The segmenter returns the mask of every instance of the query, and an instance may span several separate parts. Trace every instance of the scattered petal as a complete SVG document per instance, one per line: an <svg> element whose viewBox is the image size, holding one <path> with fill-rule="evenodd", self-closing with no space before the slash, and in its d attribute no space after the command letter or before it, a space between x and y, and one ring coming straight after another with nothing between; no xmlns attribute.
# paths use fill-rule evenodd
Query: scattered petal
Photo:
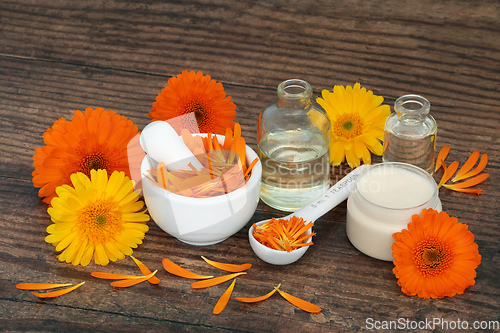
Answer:
<svg viewBox="0 0 500 333"><path fill-rule="evenodd" d="M321 311L322 309L318 306L291 295L276 288L276 289L280 294L285 299L292 304L305 311L311 313L317 313Z"/></svg>
<svg viewBox="0 0 500 333"><path fill-rule="evenodd" d="M110 284L111 286L124 288L136 285L150 279L159 270L156 270L152 273L147 275L140 278L128 279L115 281Z"/></svg>
<svg viewBox="0 0 500 333"><path fill-rule="evenodd" d="M144 277L145 276L128 275L124 274L120 274L104 272L91 272L91 276L102 279L118 280L127 279L139 279Z"/></svg>
<svg viewBox="0 0 500 333"><path fill-rule="evenodd" d="M71 287L55 291L43 293L30 292L34 295L40 298L54 298L59 296L64 295L76 289L85 283L85 281Z"/></svg>
<svg viewBox="0 0 500 333"><path fill-rule="evenodd" d="M450 149L450 145L446 145L442 147L438 155L436 162L435 168L435 172L437 172L442 165L443 165L446 158L449 153Z"/></svg>
<svg viewBox="0 0 500 333"><path fill-rule="evenodd" d="M438 186L438 188L439 188L451 178L458 168L459 164L459 162L457 161L455 161L451 163L449 167L445 169L445 171Z"/></svg>
<svg viewBox="0 0 500 333"><path fill-rule="evenodd" d="M230 286L227 289L219 299L213 310L213 314L219 314L223 311L227 304L229 300L235 285L236 279L234 279Z"/></svg>
<svg viewBox="0 0 500 333"><path fill-rule="evenodd" d="M482 191L481 189L470 189L454 188L450 190L453 190L458 192L469 193L474 193L479 195L483 192ZM444 187L448 187L445 183Z"/></svg>
<svg viewBox="0 0 500 333"><path fill-rule="evenodd" d="M129 256L132 258L139 268L141 272L144 276L148 275L152 273L150 269L140 261L131 255ZM156 276L152 276L148 281L152 284L158 284L161 282Z"/></svg>
<svg viewBox="0 0 500 333"><path fill-rule="evenodd" d="M483 174L462 182L453 184L444 184L445 187L452 190L463 189L474 186L482 182L489 177L489 173L483 173Z"/></svg>
<svg viewBox="0 0 500 333"><path fill-rule="evenodd" d="M235 299L242 302L249 303L253 303L262 301L268 299L277 291L281 284L280 284L268 293L262 296L251 298L236 297Z"/></svg>
<svg viewBox="0 0 500 333"><path fill-rule="evenodd" d="M243 274L246 274L246 272L238 272L240 273L235 273L209 279L195 282L191 284L191 287L196 289L205 288L217 285L223 283Z"/></svg>
<svg viewBox="0 0 500 333"><path fill-rule="evenodd" d="M477 150L471 154L467 160L456 174L454 178L455 179L460 179L460 177L464 175L471 170L478 160L481 153Z"/></svg>
<svg viewBox="0 0 500 333"><path fill-rule="evenodd" d="M469 178L475 176L481 172L483 171L487 164L488 160L488 156L487 154L483 154L480 159L479 163L475 169L463 175L458 176L460 175L457 174L452 180L454 182Z"/></svg>
<svg viewBox="0 0 500 333"><path fill-rule="evenodd" d="M232 272L241 272L248 269L253 265L249 263L239 265L233 264L229 264L216 262L208 259L203 256L200 257L206 262L212 266L225 271Z"/></svg>
<svg viewBox="0 0 500 333"><path fill-rule="evenodd" d="M214 276L207 276L194 273L187 270L179 266L171 261L171 260L164 258L162 262L163 265L167 272L171 273L171 274L190 279L209 279L213 277Z"/></svg>
<svg viewBox="0 0 500 333"><path fill-rule="evenodd" d="M71 285L70 283L66 284L45 283L21 283L16 285L16 288L22 290L42 290L58 288L62 287L66 287Z"/></svg>

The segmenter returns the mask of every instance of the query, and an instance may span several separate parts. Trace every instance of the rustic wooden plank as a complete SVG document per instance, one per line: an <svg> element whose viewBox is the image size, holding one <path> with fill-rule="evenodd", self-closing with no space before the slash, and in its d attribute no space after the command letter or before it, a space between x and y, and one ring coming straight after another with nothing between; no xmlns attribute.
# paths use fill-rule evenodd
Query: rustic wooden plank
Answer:
<svg viewBox="0 0 500 333"><path fill-rule="evenodd" d="M373 3L359 1L337 2L257 2L191 1L163 3L136 3L132 1L90 1L74 3L53 0L40 3L25 0L0 3L0 222L3 230L0 242L0 327L15 331L52 330L103 331L239 331L248 332L285 331L362 331L367 317L382 320L441 318L448 320L499 320L498 246L499 148L498 122L500 117L498 79L500 54L499 9L495 1L403 2L385 1ZM471 227L483 257L475 284L461 296L429 301L401 294L391 270L394 265L364 256L350 244L345 234L345 202L317 222L315 243L298 263L287 266L272 266L257 259L249 247L246 233L252 222L283 214L260 203L254 217L242 231L220 244L199 248L180 243L151 222L144 243L133 253L152 269L159 269L160 286L141 285L118 291L88 274L96 270L130 273L138 270L130 258L105 266L74 267L57 261L53 246L42 241L50 219L31 182L33 149L44 144L40 135L59 117L71 118L73 110L101 106L129 117L142 129L149 121L147 114L155 97L170 77L186 69L199 69L223 82L227 93L233 97L247 142L254 148L257 113L275 99L275 88L282 80L298 76L311 82L317 97L322 89L358 81L391 103L404 93L419 93L429 98L439 127L438 148L447 143L453 147L449 158L464 161L475 148L490 155L487 171L492 175L483 185L484 195L476 196L440 190L444 209ZM219 261L254 263L248 275L238 278L234 295L248 297L262 295L281 282L283 290L321 306L324 311L314 316L297 309L276 295L266 302L248 306L232 299L222 314L214 317L211 310L227 285L193 291L188 280L170 276L160 265L165 256L193 271L221 274L201 261L200 254ZM87 283L71 294L49 301L39 301L27 292L14 289L16 283L31 281Z"/></svg>
<svg viewBox="0 0 500 333"><path fill-rule="evenodd" d="M174 75L186 68L203 70L212 73L220 79L240 84L274 87L283 78L299 76L321 87L361 81L373 89L391 88L389 95L400 95L412 91L434 97L444 96L465 101L484 99L492 101L490 92L496 91L497 62L500 47L497 39L487 38L498 33L498 6L493 2L484 2L468 7L466 1L450 1L446 6L428 1L420 3L408 2L403 6L391 6L391 1L381 2L375 7L355 1L349 5L339 3L319 2L312 6L306 3L253 3L199 2L156 4L92 1L68 6L62 1L54 1L45 5L17 1L3 3L3 54L36 58L136 71L141 71ZM471 78L480 78L481 84L471 86ZM222 63L226 71L217 70Z"/></svg>
<svg viewBox="0 0 500 333"><path fill-rule="evenodd" d="M94 73L90 78L76 66L9 58L7 67L16 79L0 87L0 93L5 106L1 120L6 132L1 135L7 145L2 145L2 180L0 184L0 200L3 210L3 238L0 259L2 267L2 292L3 306L21 308L25 316L32 316L41 320L27 323L16 321L21 315L9 316L10 323L21 330L45 323L51 318L60 320L46 327L74 325L81 328L92 327L92 316L107 318L112 321L125 315L131 324L153 329L181 327L185 330L228 328L246 331L267 331L261 325L293 329L298 326L315 330L345 329L352 330L362 329L366 317L415 317L415 310L446 316L461 311L487 319L494 318L497 307L498 287L496 272L499 228L496 217L482 212L495 210L499 190L490 182L485 189L488 194L478 197L441 190L441 197L447 210L470 223L483 255L483 264L479 267L477 284L460 297L435 301L431 304L405 296L399 290L391 272L392 264L375 260L361 254L351 246L345 234L345 203L317 222L315 244L298 263L284 267L272 266L257 259L249 248L245 229L221 244L202 248L185 245L167 235L152 223L144 242L135 255L152 268L161 270L158 276L165 282L160 288L143 285L121 291L114 291L106 281L97 281L89 276L91 270L100 270L127 273L137 270L131 260L122 260L107 267L73 267L56 261L53 246L43 242L45 227L50 223L45 204L39 201L30 179L33 149L42 144L40 134L59 116L71 117L72 109L83 108L85 101L121 112L143 126L149 121L143 111L149 106L164 78L145 74L93 69ZM220 286L200 291L191 291L188 281L170 276L162 270L161 259L167 257L194 271L214 274L218 272L204 264L199 255L226 262L250 262L254 264L249 275L238 280L235 294L246 296L261 295L280 282L283 289L319 305L324 309L320 316L310 316L296 309L278 297L256 306L240 304L233 300L221 316L214 318L210 311L225 287ZM60 309L64 317L56 318L44 310L36 317L33 305L39 303L29 294L15 290L13 285L21 281L88 281L77 293L42 304ZM241 117L244 127L244 135L255 145L253 132L256 124L256 115L264 102L254 97L264 92L260 89L228 85L236 101L242 95L245 112ZM279 213L261 203L257 213L247 227L252 223ZM490 146L494 131L486 130L480 142L483 148L497 152L498 148ZM451 131L454 123L444 122L443 126ZM49 90L59 98L51 99L46 96ZM34 119L34 124L25 126L26 122ZM146 298L149 306L141 309ZM499 159L492 153L493 164ZM464 204L470 205L467 210L463 209ZM24 83L32 89L22 88ZM47 84L36 85L41 80ZM14 89L18 94L8 93Z"/></svg>

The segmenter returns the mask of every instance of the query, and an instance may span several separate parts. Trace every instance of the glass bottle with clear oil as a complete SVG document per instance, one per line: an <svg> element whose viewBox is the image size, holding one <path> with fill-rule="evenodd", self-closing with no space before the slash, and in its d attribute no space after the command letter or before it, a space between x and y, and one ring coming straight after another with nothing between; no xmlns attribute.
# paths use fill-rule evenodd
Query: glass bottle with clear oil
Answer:
<svg viewBox="0 0 500 333"><path fill-rule="evenodd" d="M263 110L259 116L257 135L258 152L262 165L261 200L272 207L284 211L293 212L303 207L324 193L330 186L329 135L330 123L325 113L311 101L312 91L310 84L303 80L293 79L282 82L277 89L279 101L272 104Z"/></svg>
<svg viewBox="0 0 500 333"><path fill-rule="evenodd" d="M430 174L433 174L436 144L437 126L435 119L429 114L430 108L430 102L425 98L418 95L404 95L397 99L394 106L395 111L387 119L385 125L384 143L383 162L401 162L415 165L425 170Z"/></svg>

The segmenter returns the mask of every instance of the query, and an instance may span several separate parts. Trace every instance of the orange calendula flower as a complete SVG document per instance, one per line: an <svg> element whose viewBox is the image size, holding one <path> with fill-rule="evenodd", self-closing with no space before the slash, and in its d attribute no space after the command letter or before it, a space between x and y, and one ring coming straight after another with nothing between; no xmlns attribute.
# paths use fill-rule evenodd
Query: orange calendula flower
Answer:
<svg viewBox="0 0 500 333"><path fill-rule="evenodd" d="M430 209L423 209L421 216L415 214L406 228L392 236L396 241L392 246L392 254L394 258L394 267L393 271L403 292L409 296L417 295L422 298L438 298L449 297L463 293L466 288L475 284L476 270L481 261L481 256L478 251L478 247L474 240L474 236L468 229L466 224L458 223L458 219L450 216L444 212L440 212Z"/></svg>
<svg viewBox="0 0 500 333"><path fill-rule="evenodd" d="M74 112L73 120L69 121L62 118L54 122L53 126L44 133L43 138L46 146L36 149L33 158L33 165L35 169L32 174L34 187L40 187L39 196L44 197L43 201L49 203L56 195L55 190L59 185L70 184L70 177L72 173L81 172L90 177L90 170L105 169L110 176L113 171L123 171L130 178L128 144L138 133L138 127L125 117L117 114L113 110L108 111L99 107L95 109L87 108L84 113L78 110Z"/></svg>
<svg viewBox="0 0 500 333"><path fill-rule="evenodd" d="M225 134L227 128L233 129L234 123L233 121L236 117L236 105L231 101L231 97L226 95L222 83L213 80L210 75L204 76L201 71L196 72L184 70L182 73L175 77L170 78L167 85L156 98L148 115L153 120L169 120L169 123L180 133L181 128L185 128L192 132Z"/></svg>
<svg viewBox="0 0 500 333"><path fill-rule="evenodd" d="M313 244L310 240L316 233L307 234L308 230L313 227L314 223L312 222L306 223L306 221L301 218L293 216L288 219L277 219L273 218L264 224L258 225L254 224L253 226L254 230L253 235L258 242L270 248L277 250L291 252L291 251L304 246L309 246Z"/></svg>

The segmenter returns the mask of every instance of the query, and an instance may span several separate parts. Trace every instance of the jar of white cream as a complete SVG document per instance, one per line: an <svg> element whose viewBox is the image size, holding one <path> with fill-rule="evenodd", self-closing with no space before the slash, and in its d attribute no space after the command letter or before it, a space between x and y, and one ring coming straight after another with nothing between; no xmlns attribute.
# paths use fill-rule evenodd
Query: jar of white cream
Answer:
<svg viewBox="0 0 500 333"><path fill-rule="evenodd" d="M391 246L394 241L392 237L393 233L398 232L407 227L407 223L411 221L412 215L421 213L424 208L431 208L441 212L442 207L436 182L427 172L420 168L406 163L390 162L370 166L359 175L353 190L348 198L347 205L346 232L351 243L361 252L374 258L389 261L393 261Z"/></svg>

